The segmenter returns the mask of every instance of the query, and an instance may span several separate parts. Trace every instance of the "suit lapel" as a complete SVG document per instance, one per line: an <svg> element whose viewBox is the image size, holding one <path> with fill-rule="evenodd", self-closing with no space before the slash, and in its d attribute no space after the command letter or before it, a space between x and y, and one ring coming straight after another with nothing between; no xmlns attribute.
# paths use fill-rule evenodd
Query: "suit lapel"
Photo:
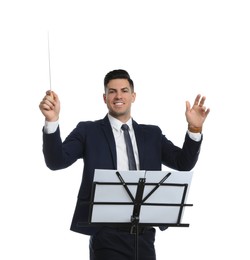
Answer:
<svg viewBox="0 0 250 260"><path fill-rule="evenodd" d="M111 126L107 115L101 122L101 125L108 143L112 157L113 161L114 169L117 169L117 163L116 146L115 141Z"/></svg>
<svg viewBox="0 0 250 260"><path fill-rule="evenodd" d="M137 144L138 152L139 159L140 169L144 169L144 146L145 142L144 141L144 137L143 128L140 126L133 120L133 126L135 134Z"/></svg>

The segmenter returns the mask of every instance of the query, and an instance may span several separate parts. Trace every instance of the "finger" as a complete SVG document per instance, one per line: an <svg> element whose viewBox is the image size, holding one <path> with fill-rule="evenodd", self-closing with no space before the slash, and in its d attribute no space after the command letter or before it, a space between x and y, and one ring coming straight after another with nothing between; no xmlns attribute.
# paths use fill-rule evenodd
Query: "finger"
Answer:
<svg viewBox="0 0 250 260"><path fill-rule="evenodd" d="M210 112L210 109L208 108L205 113L206 117Z"/></svg>
<svg viewBox="0 0 250 260"><path fill-rule="evenodd" d="M49 109L53 109L55 105L54 104L54 100L50 97L52 96L46 96L41 103L44 107L48 109L49 107Z"/></svg>
<svg viewBox="0 0 250 260"><path fill-rule="evenodd" d="M54 91L50 90L48 90L47 92L46 90L46 95L51 97L53 100L55 96L56 97L57 97L56 93Z"/></svg>
<svg viewBox="0 0 250 260"><path fill-rule="evenodd" d="M199 104L200 108L201 107L204 105L206 98L207 97L203 96L200 101Z"/></svg>
<svg viewBox="0 0 250 260"><path fill-rule="evenodd" d="M198 94L195 99L194 104L195 105L199 105L199 103L201 96L202 95Z"/></svg>
<svg viewBox="0 0 250 260"><path fill-rule="evenodd" d="M39 106L40 110L43 111L43 110L50 111L52 108L48 105L42 101Z"/></svg>
<svg viewBox="0 0 250 260"><path fill-rule="evenodd" d="M47 93L47 94L44 98L43 100L45 101L46 100L54 105L53 106L57 105L56 104L57 99L56 101L57 96L54 92L50 91L48 92Z"/></svg>

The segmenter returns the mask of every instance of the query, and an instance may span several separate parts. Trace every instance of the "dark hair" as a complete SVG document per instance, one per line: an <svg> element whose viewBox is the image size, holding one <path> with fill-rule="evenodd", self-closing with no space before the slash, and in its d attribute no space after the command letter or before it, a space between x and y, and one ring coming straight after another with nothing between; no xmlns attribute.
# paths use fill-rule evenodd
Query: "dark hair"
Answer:
<svg viewBox="0 0 250 260"><path fill-rule="evenodd" d="M121 69L115 70L108 72L110 73L107 73L104 79L104 86L106 91L107 85L112 79L127 79L129 82L132 92L134 91L134 84L131 78L130 77L129 73L127 71Z"/></svg>

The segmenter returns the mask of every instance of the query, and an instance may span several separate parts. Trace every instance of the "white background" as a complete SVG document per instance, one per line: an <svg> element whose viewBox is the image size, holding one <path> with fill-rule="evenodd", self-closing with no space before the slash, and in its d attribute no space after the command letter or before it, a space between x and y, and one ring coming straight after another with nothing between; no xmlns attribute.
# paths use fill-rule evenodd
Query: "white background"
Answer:
<svg viewBox="0 0 250 260"><path fill-rule="evenodd" d="M1 242L0 259L24 259L88 259L88 237L69 231L70 224L81 179L82 165L80 161L69 168L58 172L51 172L45 165L42 153L42 128L44 120L38 108L40 101L49 87L47 41L47 32L50 31L52 87L59 95L62 105L60 120L63 139L79 121L100 119L105 116L107 110L102 100L104 75L110 70L121 68L128 70L135 83L137 99L133 106L133 117L138 123L158 124L168 138L178 145L182 145L187 126L184 115L186 99L192 103L197 93L207 95L207 105L212 109L204 126L204 140L199 160L196 166L189 199L195 206L186 210L185 222L190 223L190 228L169 228L166 232L157 231L156 247L159 260L174 259L249 259L249 190L250 180L248 167L249 155L249 107L250 35L250 8L247 1L238 0L182 1L113 0L69 1L1 0L0 5L0 49L1 125L0 129L1 145L0 202L0 230Z"/></svg>

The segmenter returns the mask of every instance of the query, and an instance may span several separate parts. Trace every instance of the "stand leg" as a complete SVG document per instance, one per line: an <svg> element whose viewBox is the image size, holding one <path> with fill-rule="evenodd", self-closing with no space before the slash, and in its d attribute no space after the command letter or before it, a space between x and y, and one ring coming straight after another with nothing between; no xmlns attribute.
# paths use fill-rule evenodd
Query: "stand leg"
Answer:
<svg viewBox="0 0 250 260"><path fill-rule="evenodd" d="M135 260L138 260L139 258L139 230L138 225L135 225L134 229L135 227Z"/></svg>

